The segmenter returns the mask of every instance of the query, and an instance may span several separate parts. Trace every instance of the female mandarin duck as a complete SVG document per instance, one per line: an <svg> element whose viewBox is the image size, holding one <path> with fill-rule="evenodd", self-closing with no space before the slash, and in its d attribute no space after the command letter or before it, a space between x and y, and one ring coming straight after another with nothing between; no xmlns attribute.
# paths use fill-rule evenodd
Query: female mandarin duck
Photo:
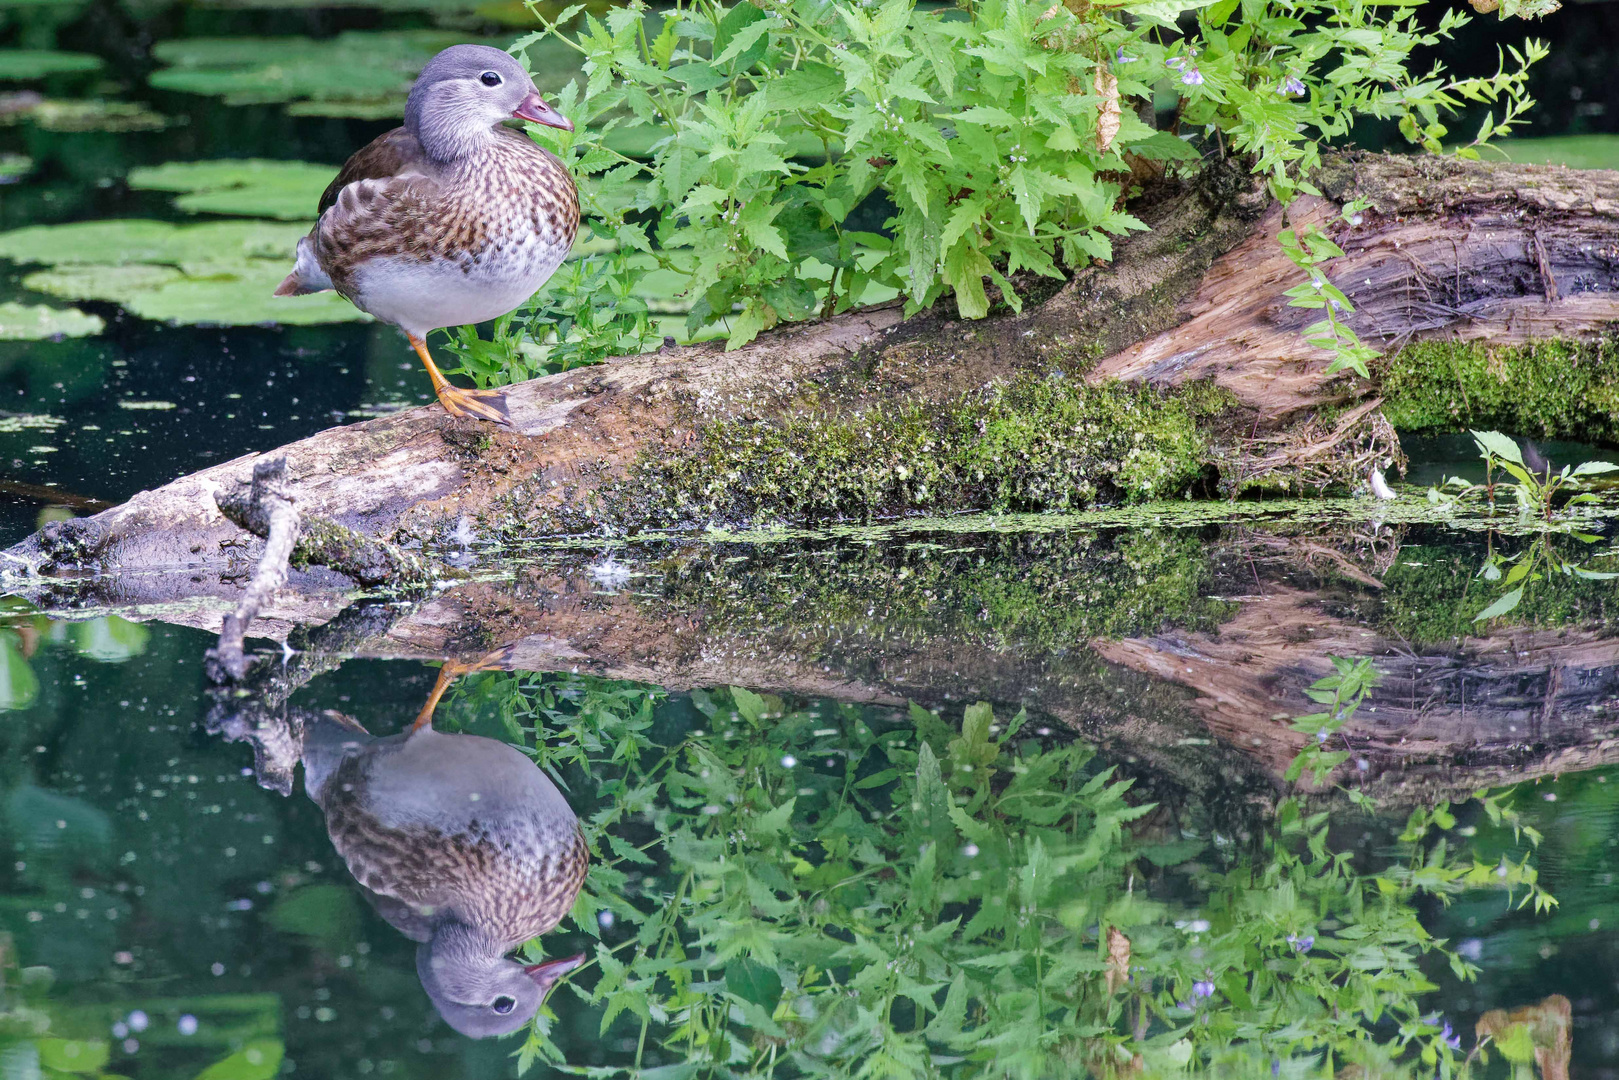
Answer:
<svg viewBox="0 0 1619 1080"><path fill-rule="evenodd" d="M317 226L298 243L295 267L277 289L275 295L296 295L333 289L366 313L403 329L426 368L440 403L451 414L510 424L503 393L458 389L446 380L429 355L423 338L434 329L486 321L508 313L526 301L556 270L573 244L579 217L577 189L560 160L503 122L516 118L571 131L573 125L542 100L526 70L507 53L486 46L458 45L440 52L424 69L409 94L404 125L383 135L350 158L320 200Z"/></svg>
<svg viewBox="0 0 1619 1080"><path fill-rule="evenodd" d="M457 1031L476 1038L507 1034L528 1023L557 979L584 961L583 954L527 966L506 956L525 942L553 929L571 908L585 878L588 855L577 818L555 785L533 761L510 744L478 736L437 732L431 724L434 708L453 676L482 665L445 664L431 697L408 732L385 738L372 737L352 719L332 711L305 720L301 751L305 790L323 812L332 843L373 906L395 928L418 943L417 975L438 1012Z"/></svg>

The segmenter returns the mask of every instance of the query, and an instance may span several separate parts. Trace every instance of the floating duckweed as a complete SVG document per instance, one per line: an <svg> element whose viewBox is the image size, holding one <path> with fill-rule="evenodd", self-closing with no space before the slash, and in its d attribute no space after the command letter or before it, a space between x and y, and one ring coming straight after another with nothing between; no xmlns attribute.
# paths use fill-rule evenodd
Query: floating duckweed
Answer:
<svg viewBox="0 0 1619 1080"><path fill-rule="evenodd" d="M24 431L35 430L51 431L65 423L65 419L45 414L22 414L16 415L0 416L0 434L12 434Z"/></svg>

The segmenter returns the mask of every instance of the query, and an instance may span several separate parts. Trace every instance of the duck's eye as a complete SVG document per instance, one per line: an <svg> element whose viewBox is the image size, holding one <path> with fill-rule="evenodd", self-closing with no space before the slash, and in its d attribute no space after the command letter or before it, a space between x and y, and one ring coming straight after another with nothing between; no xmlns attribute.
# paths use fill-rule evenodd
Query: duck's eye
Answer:
<svg viewBox="0 0 1619 1080"><path fill-rule="evenodd" d="M516 1006L516 1000L509 996L501 996L496 998L492 1004L492 1008L497 1014L504 1015L510 1014ZM497 83L499 80L498 76L495 77Z"/></svg>
<svg viewBox="0 0 1619 1080"><path fill-rule="evenodd" d="M503 81L501 76L497 72L491 71L484 71L479 77L482 84L488 87L492 87L500 85Z"/></svg>

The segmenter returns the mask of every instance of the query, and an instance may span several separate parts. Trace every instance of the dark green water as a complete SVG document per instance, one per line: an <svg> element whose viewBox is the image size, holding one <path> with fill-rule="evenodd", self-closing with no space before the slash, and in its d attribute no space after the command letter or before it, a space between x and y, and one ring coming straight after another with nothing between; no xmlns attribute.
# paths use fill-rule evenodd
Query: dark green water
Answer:
<svg viewBox="0 0 1619 1080"><path fill-rule="evenodd" d="M1404 525L1364 506L1238 523L973 523L775 544L668 542L618 550L563 550L500 563L490 590L521 630L497 627L472 590L369 617L390 628L336 653L268 713L283 719L338 709L380 736L408 726L435 679L410 633L460 620L438 643L457 655L518 642L510 671L469 676L440 711L441 726L523 744L563 785L597 857L583 899L542 950L593 959L550 999L549 1048L525 1075L601 1068L657 1080L698 1075L1108 1075L1096 1049L1111 1036L1154 1039L1147 1075L1174 1072L1177 1039L1230 1026L1231 1048L1208 1051L1210 1075L1323 1075L1320 1050L1276 1034L1331 1030L1325 986L1381 1001L1363 1030L1379 1042L1431 1015L1473 1044L1478 1015L1563 994L1572 1005L1573 1076L1619 1076L1619 773L1619 636L1613 583L1562 575L1533 585L1509 620L1473 641L1474 617L1503 591L1482 572L1494 554L1525 552L1534 539L1465 526ZM415 946L365 903L299 783L288 796L261 785L250 747L224 740L202 660L213 639L181 615L39 615L17 601L0 638L0 1078L107 1074L148 1080L517 1076L522 1039L475 1042L436 1015L416 976ZM102 333L64 340L0 341L0 538L14 543L51 515L86 512L200 468L429 396L425 380L397 332L373 326L171 325L24 286L25 263L1 264L0 302L68 304L105 321ZM119 101L167 119L154 130L61 130L28 118L0 128L0 152L30 164L0 191L0 230L117 218L201 223L165 193L129 187L133 167L249 156L335 164L393 121L242 103L151 86L154 43L199 38L439 30L467 36L513 36L511 5L266 6L152 3L0 3L0 49L72 49L103 57L102 72L0 83L0 112L30 93L53 101ZM1320 844L1349 858L1338 878L1290 863L1310 845L1273 818L1292 744L1283 737L1331 655L1370 655L1385 677L1366 705L1338 782L1379 809L1321 800ZM1573 5L1542 27L1556 57L1539 76L1537 135L1611 132L1619 111L1610 53L1614 4ZM1515 910L1500 887L1416 895L1392 869L1434 858L1493 866L1528 855L1555 910ZM1525 776L1511 802L1545 839L1532 851L1465 797ZM1104 1002L1106 924L1124 928L1133 945L1129 1010ZM1609 513L1588 522L1594 541L1546 541L1568 565L1611 572ZM1422 484L1465 469L1470 450L1442 440L1415 449ZM1458 820L1402 844L1407 815L1454 798ZM1413 936L1426 930L1480 970L1467 982ZM1109 834L1105 784L1125 778L1117 806L1149 809ZM1447 59L1463 66L1492 49L1466 35ZM991 703L996 725L972 737L969 705ZM1557 460L1599 451L1557 444ZM1397 883L1380 909L1378 876Z"/></svg>

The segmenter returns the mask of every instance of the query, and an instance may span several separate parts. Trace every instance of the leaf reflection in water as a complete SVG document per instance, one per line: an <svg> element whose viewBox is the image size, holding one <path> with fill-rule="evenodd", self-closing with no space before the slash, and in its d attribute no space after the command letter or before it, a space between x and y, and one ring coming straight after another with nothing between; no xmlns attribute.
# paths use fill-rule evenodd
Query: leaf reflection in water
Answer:
<svg viewBox="0 0 1619 1080"><path fill-rule="evenodd" d="M1393 1075L1460 1075L1466 1066L1449 1022L1422 1009L1428 960L1470 979L1477 969L1429 935L1418 919L1418 900L1482 888L1515 890L1519 903L1550 904L1523 855L1480 870L1448 805L1417 811L1388 856L1363 866L1329 843L1327 814L1284 799L1267 825L1244 837L1182 825L1179 814L1132 797L1132 787L1082 742L1035 738L1023 714L997 721L988 705L968 706L958 727L916 705L907 718L844 704L802 708L739 688L692 693L683 732L680 705L652 687L575 676L488 674L474 677L449 705L446 717L505 732L558 780L579 813L594 860L571 919L597 945L568 988L626 1048L612 1071L675 1066L681 1075L1151 1075L1191 1067L1234 1076L1355 1065ZM574 1071L551 1038L554 1020L542 1012L518 1058ZM1483 807L1495 825L1517 823L1499 795Z"/></svg>

